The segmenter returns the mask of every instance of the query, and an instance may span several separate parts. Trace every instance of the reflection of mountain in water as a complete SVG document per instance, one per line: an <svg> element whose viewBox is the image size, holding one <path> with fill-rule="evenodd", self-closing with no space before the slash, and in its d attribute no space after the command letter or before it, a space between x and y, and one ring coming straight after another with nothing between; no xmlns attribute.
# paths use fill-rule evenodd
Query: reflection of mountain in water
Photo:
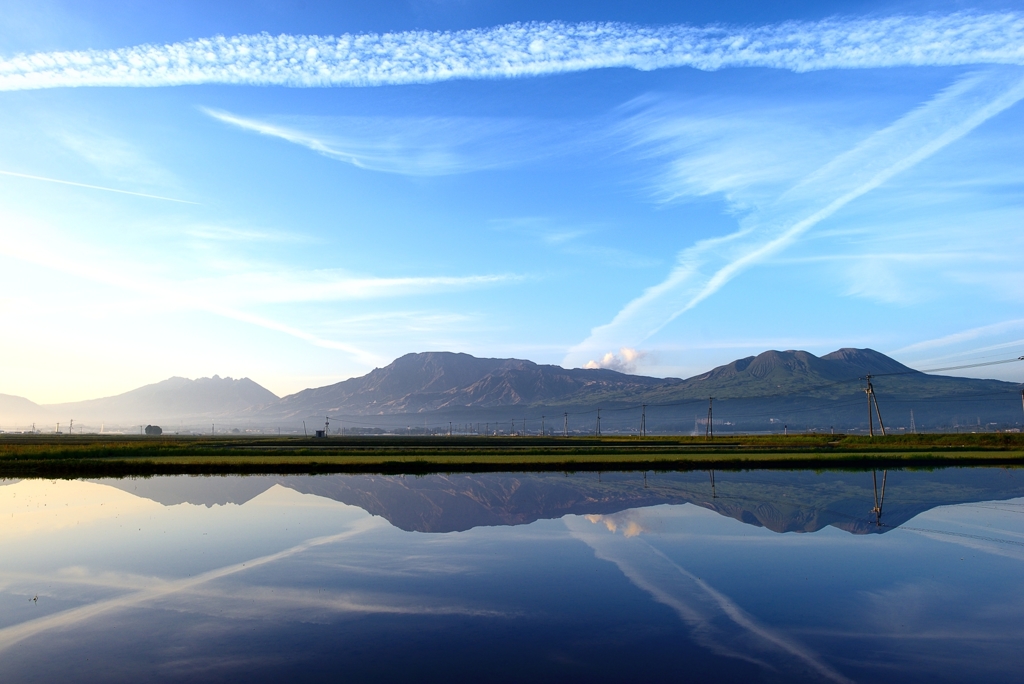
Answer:
<svg viewBox="0 0 1024 684"><path fill-rule="evenodd" d="M546 473L412 476L204 477L159 477L97 481L167 505L187 503L210 505L242 504L277 484L305 493L357 506L382 517L403 530L425 532L461 531L480 526L515 525L572 514L609 514L628 509L665 504L693 503L740 521L779 532L813 532L830 525L856 534L883 532L937 506L1024 496L1024 471L985 468L925 472L897 471L889 472L881 528L875 524L871 472L750 471L716 473L714 496L708 473L620 473L559 475Z"/></svg>

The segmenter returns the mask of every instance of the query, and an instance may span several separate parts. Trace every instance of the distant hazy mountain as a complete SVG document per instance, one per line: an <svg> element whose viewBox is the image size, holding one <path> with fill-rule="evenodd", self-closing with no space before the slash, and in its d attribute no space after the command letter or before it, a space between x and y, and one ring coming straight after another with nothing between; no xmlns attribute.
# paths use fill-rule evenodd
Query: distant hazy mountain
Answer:
<svg viewBox="0 0 1024 684"><path fill-rule="evenodd" d="M25 398L11 395L0 394L0 430L9 431L15 429L20 431L28 428L32 422L45 420L49 420L49 414L46 409Z"/></svg>
<svg viewBox="0 0 1024 684"><path fill-rule="evenodd" d="M46 406L53 414L65 415L78 421L99 421L129 423L157 423L171 420L232 415L251 407L278 401L277 396L248 378L236 379L216 376L209 378L190 379L175 377L112 397Z"/></svg>
<svg viewBox="0 0 1024 684"><path fill-rule="evenodd" d="M316 389L308 389L286 397L266 408L262 413L287 418L334 412L362 415L415 413L447 409L480 408L520 405L577 405L609 399L616 400L640 395L649 389L673 386L681 382L677 379L662 379L631 375L603 369L568 369L516 359L483 359L460 353L428 352L405 355L384 368L375 369L366 375Z"/></svg>

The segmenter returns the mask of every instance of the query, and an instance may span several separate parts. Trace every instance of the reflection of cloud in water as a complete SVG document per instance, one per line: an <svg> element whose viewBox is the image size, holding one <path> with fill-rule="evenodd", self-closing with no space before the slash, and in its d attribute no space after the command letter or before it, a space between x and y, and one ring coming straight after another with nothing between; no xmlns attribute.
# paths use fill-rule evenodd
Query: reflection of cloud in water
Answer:
<svg viewBox="0 0 1024 684"><path fill-rule="evenodd" d="M1024 534L1013 531L1013 525L1007 523L1006 518L1016 516L1023 512L1024 500L1019 498L987 505L966 504L938 507L916 517L913 521L914 525L903 525L897 528L900 532L919 535L933 541L951 544L988 554L1024 561ZM928 528L915 527L920 524L928 524ZM972 521L967 520L968 513L972 515Z"/></svg>
<svg viewBox="0 0 1024 684"><path fill-rule="evenodd" d="M808 669L825 679L843 683L851 681L821 660L819 656L807 647L779 632L761 624L729 598L711 587L708 583L688 572L641 538L614 534L622 524L609 525L603 516L578 517L566 515L565 523L571 534L591 547L598 558L614 563L635 586L648 593L657 601L673 609L691 630L695 640L708 649L725 656L742 659L773 670L772 665L751 655L755 651L781 651L793 657L792 664L804 672ZM610 534L605 534L593 523L604 522ZM741 628L730 627L726 620Z"/></svg>
<svg viewBox="0 0 1024 684"><path fill-rule="evenodd" d="M190 577L171 581L161 581L143 590L71 609L9 627L0 629L0 651L36 634L52 629L65 627L88 620L108 612L151 602L185 591L193 589L209 582L293 556L316 547L339 542L371 530L388 526L386 522L377 518L367 518L355 522L349 530L338 534L311 539L279 552L222 567Z"/></svg>
<svg viewBox="0 0 1024 684"><path fill-rule="evenodd" d="M439 616L454 615L478 617L507 617L509 612L455 605L431 605L386 593L341 592L328 590L296 589L278 586L258 586L247 585L232 589L203 587L187 591L184 596L174 595L173 602L161 600L150 604L155 607L193 614L204 614L220 619L270 619L277 622L288 620L299 622L326 623L333 620L340 614L350 614L354 617L366 614L425 615Z"/></svg>
<svg viewBox="0 0 1024 684"><path fill-rule="evenodd" d="M214 506L219 511L214 521L208 508L186 503L167 506L108 485L81 481L28 480L0 488L0 515L18 523L0 528L0 542L16 543L30 535L34 546L51 549L61 538L46 535L72 529L78 534L103 535L121 527L188 530L201 513L202 526L231 546L241 535L248 540L254 524L271 526L256 536L276 538L289 527L300 529L315 518L321 529L341 526L341 532L291 542L284 550L221 565L195 575L174 579L139 573L93 569L80 565L65 565L48 573L5 571L0 584L7 590L14 586L48 587L49 595L61 598L65 587L86 604L0 629L0 652L34 635L90 622L112 612L141 606L218 617L323 622L340 616L374 614L456 615L498 617L508 614L441 601L429 601L393 594L247 585L240 573L288 559L318 547L329 547L364 533L392 528L385 519L368 515L361 509L310 494L301 494L276 483L243 505ZM405 559L416 571L393 572L412 575L458 573L466 570L444 560L414 556ZM338 560L351 567L351 559L344 554ZM305 509L303 516L281 517ZM156 541L152 533L137 540ZM57 560L63 556L54 548Z"/></svg>

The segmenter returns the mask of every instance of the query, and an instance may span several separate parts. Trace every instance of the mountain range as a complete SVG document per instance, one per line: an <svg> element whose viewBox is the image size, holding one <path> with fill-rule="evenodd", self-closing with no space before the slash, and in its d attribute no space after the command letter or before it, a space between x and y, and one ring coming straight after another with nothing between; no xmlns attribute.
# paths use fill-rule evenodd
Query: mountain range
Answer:
<svg viewBox="0 0 1024 684"><path fill-rule="evenodd" d="M836 426L843 431L867 426L864 378L870 374L880 403L903 428L918 427L1014 425L1021 421L1020 385L1007 382L931 375L916 371L875 350L846 348L818 357L805 351L771 351L737 360L688 379L647 377L603 369L569 369L517 359L493 359L448 352L410 353L363 376L279 398L248 378L173 378L112 397L42 407L20 397L0 394L0 427L74 417L77 423L134 426L149 423L206 425L211 421L242 428L294 427L311 419L317 424L326 416L350 430L433 429L452 422L465 431L519 431L514 422L530 420L536 432L542 419L558 417L574 432L596 431L596 410L600 407L603 431L635 431L641 404L646 404L647 427L653 431L703 430L710 398L714 398L713 426L721 430L803 429Z"/></svg>

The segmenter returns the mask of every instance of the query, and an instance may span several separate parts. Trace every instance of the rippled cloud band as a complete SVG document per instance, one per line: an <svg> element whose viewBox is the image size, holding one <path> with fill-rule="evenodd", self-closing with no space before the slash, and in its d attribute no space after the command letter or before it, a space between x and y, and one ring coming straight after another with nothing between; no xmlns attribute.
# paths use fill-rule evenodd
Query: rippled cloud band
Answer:
<svg viewBox="0 0 1024 684"><path fill-rule="evenodd" d="M672 67L690 67L708 71L731 67L764 67L804 72L813 70L981 64L1024 64L1024 15L1013 13L989 14L959 13L944 15L904 16L881 18L836 18L815 22L791 22L755 27L673 25L648 27L619 23L530 23L452 32L419 31L333 36L258 34L208 38L163 45L143 45L118 49L36 53L0 59L0 91L83 86L128 86L151 87L197 84L276 85L298 87L367 86L427 83L457 79L488 79L534 76L616 67L650 70Z"/></svg>

